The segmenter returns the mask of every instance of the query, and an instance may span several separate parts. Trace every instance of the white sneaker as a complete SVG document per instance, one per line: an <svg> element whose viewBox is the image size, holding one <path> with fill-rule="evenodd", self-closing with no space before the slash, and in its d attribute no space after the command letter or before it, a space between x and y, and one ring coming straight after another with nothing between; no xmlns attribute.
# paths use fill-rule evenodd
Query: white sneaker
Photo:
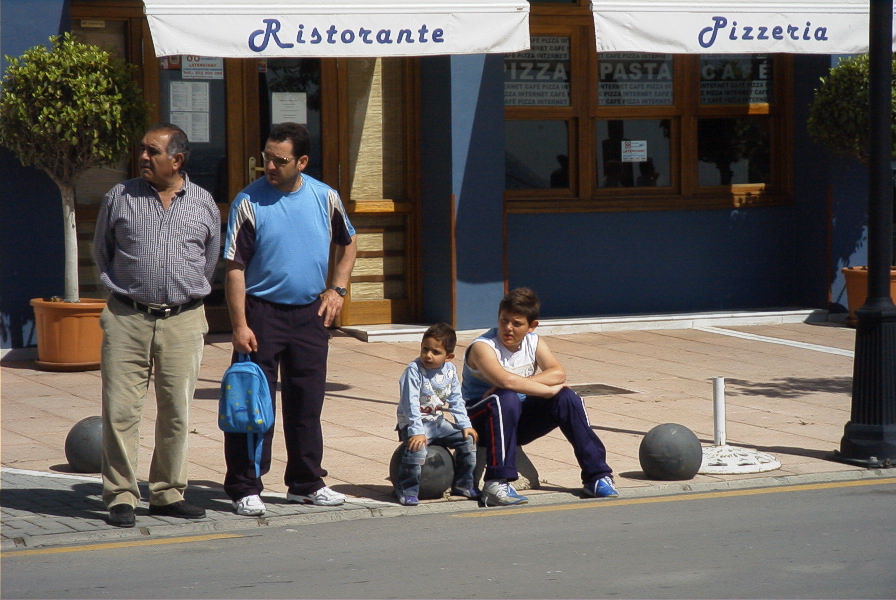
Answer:
<svg viewBox="0 0 896 600"><path fill-rule="evenodd" d="M489 480L484 483L481 494L478 499L480 506L484 507L491 506L505 506L510 505L523 504L528 502L528 498L520 495L511 484L505 480Z"/></svg>
<svg viewBox="0 0 896 600"><path fill-rule="evenodd" d="M237 514L244 516L260 516L265 514L266 508L259 495L250 495L233 502L232 503Z"/></svg>
<svg viewBox="0 0 896 600"><path fill-rule="evenodd" d="M343 504L346 500L346 496L331 489L326 486L308 495L303 495L287 493L287 500L290 502L306 504L311 504L319 506L337 506Z"/></svg>

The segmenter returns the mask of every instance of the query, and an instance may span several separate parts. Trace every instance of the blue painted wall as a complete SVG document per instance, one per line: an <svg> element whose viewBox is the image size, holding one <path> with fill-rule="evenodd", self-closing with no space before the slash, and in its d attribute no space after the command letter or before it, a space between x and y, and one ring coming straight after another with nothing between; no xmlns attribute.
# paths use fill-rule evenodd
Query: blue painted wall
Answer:
<svg viewBox="0 0 896 600"><path fill-rule="evenodd" d="M491 55L422 58L422 137L421 156L424 174L421 207L422 218L423 318L426 322L451 321L454 307L457 329L479 328L494 321L496 307L504 291L502 222L502 199L504 187L503 80L503 57ZM456 282L451 277L451 235L453 213L456 243Z"/></svg>
<svg viewBox="0 0 896 600"><path fill-rule="evenodd" d="M452 276L451 233L452 208L451 127L451 58L439 56L421 59L421 122L429 125L421 130L421 167L424 174L421 183L421 239L420 248L422 269L423 320L427 322L451 321L453 301L451 280Z"/></svg>
<svg viewBox="0 0 896 600"><path fill-rule="evenodd" d="M795 57L794 150L795 202L788 206L725 210L509 215L506 221L506 254L502 213L504 177L502 57L480 55L421 58L422 144L421 254L424 322L455 319L461 330L493 326L496 307L504 289L505 261L509 286L531 285L542 297L545 317L796 307L846 308L839 267L865 263L865 216L867 204L867 176L862 165L827 154L809 140L804 124L812 91L831 63L830 57ZM60 199L55 186L40 172L22 167L7 150L0 151L0 348L35 345L30 298L60 294L63 276ZM16 55L68 27L66 0L4 0L0 11L0 54ZM452 224L456 234L456 254L450 254ZM452 260L456 261L457 280L452 280Z"/></svg>
<svg viewBox="0 0 896 600"><path fill-rule="evenodd" d="M32 310L29 304L29 298L61 295L63 286L63 232L61 198L57 188L45 174L33 168L24 168L9 150L0 147L0 349L36 345ZM0 9L0 55L18 56L30 47L47 42L48 37L69 28L68 5L65 0L4 0ZM5 73L6 62L0 58L0 65Z"/></svg>

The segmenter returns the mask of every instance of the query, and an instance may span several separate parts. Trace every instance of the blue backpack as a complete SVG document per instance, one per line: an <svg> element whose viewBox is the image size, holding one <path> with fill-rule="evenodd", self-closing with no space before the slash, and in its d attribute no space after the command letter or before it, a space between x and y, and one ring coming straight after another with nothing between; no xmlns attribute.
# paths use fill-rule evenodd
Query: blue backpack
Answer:
<svg viewBox="0 0 896 600"><path fill-rule="evenodd" d="M237 354L237 360L225 372L222 379L218 423L220 429L225 432L247 434L247 438L249 456L255 467L256 476L260 476L260 466L264 434L274 426L274 413L268 384L265 374L259 365L252 362L248 354Z"/></svg>

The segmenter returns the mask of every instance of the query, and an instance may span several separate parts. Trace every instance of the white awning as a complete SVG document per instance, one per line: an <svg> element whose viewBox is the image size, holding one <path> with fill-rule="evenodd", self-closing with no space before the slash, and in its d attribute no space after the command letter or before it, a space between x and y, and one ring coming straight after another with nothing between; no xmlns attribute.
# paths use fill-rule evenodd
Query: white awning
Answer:
<svg viewBox="0 0 896 600"><path fill-rule="evenodd" d="M852 54L868 52L869 39L869 0L809 0L805 1L767 0L709 0L702 2L691 0L592 0L597 52L623 51L669 53L790 53L813 54Z"/></svg>
<svg viewBox="0 0 896 600"><path fill-rule="evenodd" d="M319 57L379 57L517 52L529 48L529 3L524 0L412 0L144 0L145 10L157 56L192 55L239 58L312 56Z"/></svg>

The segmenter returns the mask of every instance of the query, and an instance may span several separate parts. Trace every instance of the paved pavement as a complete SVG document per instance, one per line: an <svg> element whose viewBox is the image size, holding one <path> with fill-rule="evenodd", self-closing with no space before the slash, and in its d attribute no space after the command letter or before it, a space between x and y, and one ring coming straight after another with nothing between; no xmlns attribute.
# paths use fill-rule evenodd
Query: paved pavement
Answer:
<svg viewBox="0 0 896 600"><path fill-rule="evenodd" d="M828 321L825 312L786 311L781 312L543 321L540 331L567 369L569 381L585 398L593 427L605 443L621 497L896 476L895 469L866 469L832 459L850 415L854 330ZM137 528L121 529L107 525L98 475L72 473L64 452L65 439L74 424L101 411L99 371L67 373L35 370L33 351L12 351L3 356L0 380L2 482L0 488L2 550L233 531L269 526L477 509L477 503L454 497L428 501L413 509L394 503L388 478L389 462L397 444L394 428L397 381L406 363L416 357L422 327L381 327L335 332L331 342L327 395L323 417L327 484L350 497L344 507L327 508L289 504L285 502L283 435L276 435L272 471L266 478L267 516L252 519L235 515L221 487L224 471L222 436L216 425L218 384L232 353L228 335L209 336L191 415L190 486L186 498L207 508L208 518L196 522L148 515L145 499L137 511ZM725 377L725 442L731 447L769 454L781 464L774 470L752 473L701 474L682 482L651 481L644 476L638 456L641 439L656 425L673 421L691 429L706 449L714 447L713 382L716 377ZM614 501L580 499L578 469L568 443L558 431L525 447L539 475L528 495L532 504ZM154 400L149 398L141 428L140 478L146 480L153 442ZM459 333L458 358L478 332Z"/></svg>

